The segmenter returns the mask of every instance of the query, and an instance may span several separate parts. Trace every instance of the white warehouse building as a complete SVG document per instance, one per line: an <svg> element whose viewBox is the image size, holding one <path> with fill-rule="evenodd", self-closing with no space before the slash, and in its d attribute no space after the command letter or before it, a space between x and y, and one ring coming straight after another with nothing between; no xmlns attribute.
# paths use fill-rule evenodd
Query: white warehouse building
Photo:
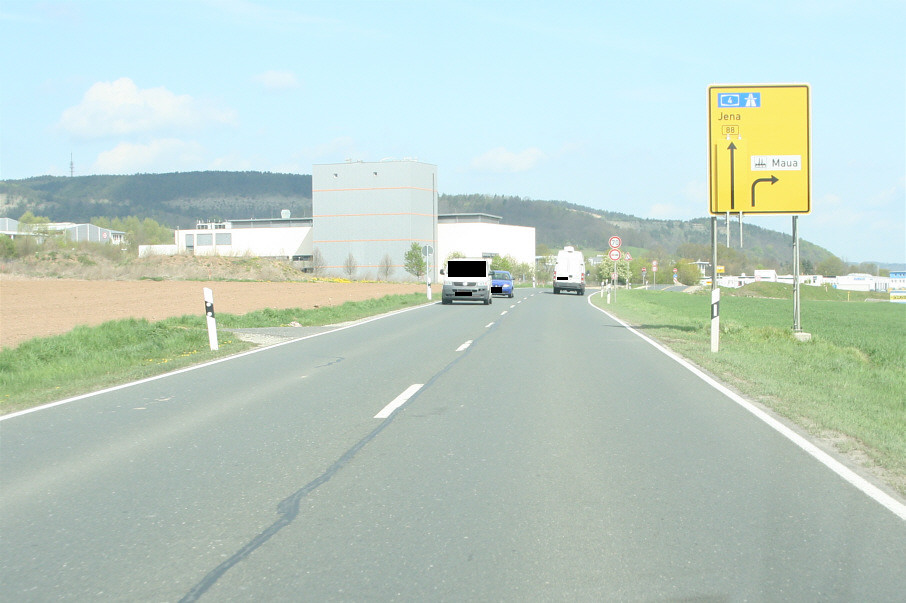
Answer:
<svg viewBox="0 0 906 603"><path fill-rule="evenodd" d="M310 259L312 247L311 240L312 218L292 218L285 209L282 217L270 219L243 219L220 222L199 222L194 229L177 230L175 234L175 253L191 253L195 255L248 256L275 257L293 259Z"/></svg>
<svg viewBox="0 0 906 603"><path fill-rule="evenodd" d="M510 256L518 262L534 266L535 260L535 228L501 224L501 217L488 214L446 214L438 216L438 236L437 255L443 261L452 253L460 253L467 257L481 257Z"/></svg>
<svg viewBox="0 0 906 603"><path fill-rule="evenodd" d="M430 246L434 251L429 267L436 283L443 262L452 252L474 257L512 256L517 262L535 265L535 228L501 224L501 217L484 214L437 214L437 166L413 161L406 161L350 162L312 166L312 217L292 217L285 209L280 218L227 220L222 222L199 222L194 229L176 230L174 246L146 246L139 251L141 255L183 253L201 255L277 257L299 261L310 268L315 261L328 275L345 276L347 258L353 258L358 278L374 278L382 268L389 267L391 280L411 280L412 276L405 271L405 255L414 242L420 248Z"/></svg>

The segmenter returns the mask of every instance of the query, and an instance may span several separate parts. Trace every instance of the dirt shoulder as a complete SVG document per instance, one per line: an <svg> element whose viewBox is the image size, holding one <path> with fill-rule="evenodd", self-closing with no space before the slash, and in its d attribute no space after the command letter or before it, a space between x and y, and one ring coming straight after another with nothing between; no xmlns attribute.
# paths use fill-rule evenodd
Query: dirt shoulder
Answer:
<svg viewBox="0 0 906 603"><path fill-rule="evenodd" d="M213 290L215 313L241 314L265 308L308 308L336 305L394 294L425 292L425 285L396 283L352 282L239 282L86 280L64 279L33 279L3 275L0 285L0 348L13 347L28 339L65 333L79 325L94 326L110 320L128 318L143 318L154 321L171 317L204 312L203 288L207 287Z"/></svg>

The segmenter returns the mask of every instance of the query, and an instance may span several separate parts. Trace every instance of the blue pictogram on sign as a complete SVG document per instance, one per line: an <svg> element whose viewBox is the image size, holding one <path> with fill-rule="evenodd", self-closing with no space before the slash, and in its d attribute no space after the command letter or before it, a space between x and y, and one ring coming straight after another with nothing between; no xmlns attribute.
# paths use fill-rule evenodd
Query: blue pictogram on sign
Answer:
<svg viewBox="0 0 906 603"><path fill-rule="evenodd" d="M761 106L761 93L757 92L741 92L739 93L722 93L718 94L718 107L723 108L757 108Z"/></svg>

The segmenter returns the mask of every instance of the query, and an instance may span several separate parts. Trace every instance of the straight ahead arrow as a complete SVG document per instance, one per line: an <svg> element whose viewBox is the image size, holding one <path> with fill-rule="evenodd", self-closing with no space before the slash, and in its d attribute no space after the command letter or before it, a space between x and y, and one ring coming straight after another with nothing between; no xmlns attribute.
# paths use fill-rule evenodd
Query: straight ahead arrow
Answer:
<svg viewBox="0 0 906 603"><path fill-rule="evenodd" d="M737 148L732 141L727 149L730 151L730 208L732 211L735 207L735 176L734 172L735 162L735 152Z"/></svg>
<svg viewBox="0 0 906 603"><path fill-rule="evenodd" d="M758 183L763 182L770 182L772 186L775 183L780 179L772 175L771 178L766 178L756 179L753 183L751 189L751 201L752 207L755 207L755 187Z"/></svg>

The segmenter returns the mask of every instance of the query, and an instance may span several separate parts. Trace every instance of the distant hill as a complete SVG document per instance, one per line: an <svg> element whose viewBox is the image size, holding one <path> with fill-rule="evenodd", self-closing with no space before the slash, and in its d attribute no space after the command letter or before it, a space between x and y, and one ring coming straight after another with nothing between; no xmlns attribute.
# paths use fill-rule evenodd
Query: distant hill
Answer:
<svg viewBox="0 0 906 603"><path fill-rule="evenodd" d="M27 210L55 221L87 222L94 217L124 218L130 216L153 219L172 228L193 227L198 219L209 220L252 217L257 218L279 217L281 209L289 209L295 216L311 216L311 175L280 174L257 172L234 172L210 171L200 172L106 176L60 177L44 176L20 180L0 181L0 217L17 218Z"/></svg>
<svg viewBox="0 0 906 603"><path fill-rule="evenodd" d="M614 235L620 236L626 246L641 248L670 255L679 255L692 259L709 259L709 252L699 248L710 247L710 218L702 218L688 221L644 219L621 213L604 211L560 201L532 201L514 197L479 195L442 195L439 200L439 212L444 213L478 212L501 216L504 223L536 227L536 243L556 249L568 244L599 251L609 249L608 239ZM778 268L792 263L792 236L753 225L745 224L744 229L746 244L745 253L754 264ZM815 265L833 254L827 250L804 240L800 240L800 259ZM722 230L723 220L718 220Z"/></svg>
<svg viewBox="0 0 906 603"><path fill-rule="evenodd" d="M294 216L312 216L312 184L310 175L211 171L123 176L43 177L0 181L0 217L17 218L27 211L58 221L86 222L95 217L122 218L133 216L152 219L171 228L193 227L198 220L278 217L282 209L289 209ZM554 249L570 244L584 249L607 250L609 236L620 235L625 245L664 255L708 256L701 248L709 247L710 227L708 218L687 221L644 219L621 213L604 211L560 201L527 200L515 196L469 195L439 195L440 213L486 213L503 217L503 223L535 227L537 244ZM791 235L746 224L746 254L753 264L780 268L791 263ZM815 265L832 254L827 250L802 240L800 252L802 260Z"/></svg>

